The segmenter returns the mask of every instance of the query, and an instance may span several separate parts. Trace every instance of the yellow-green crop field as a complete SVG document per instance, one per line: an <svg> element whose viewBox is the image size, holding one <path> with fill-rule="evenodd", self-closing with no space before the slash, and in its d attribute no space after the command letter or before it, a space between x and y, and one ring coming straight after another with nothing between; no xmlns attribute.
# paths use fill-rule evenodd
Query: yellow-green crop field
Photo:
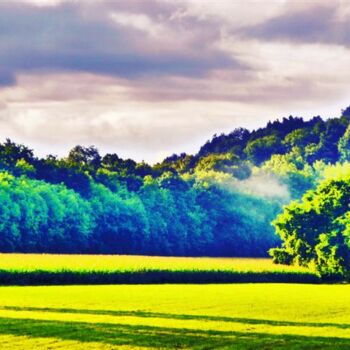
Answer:
<svg viewBox="0 0 350 350"><path fill-rule="evenodd" d="M314 272L304 268L293 266L276 265L269 259L237 258L204 258L137 256L109 255L77 255L33 254L0 254L0 284L22 284L26 285L59 284L101 284L132 283L136 284L147 283L182 283L251 282L302 282L317 283L319 279Z"/></svg>
<svg viewBox="0 0 350 350"><path fill-rule="evenodd" d="M308 272L306 269L294 266L278 265L272 263L271 259L257 258L232 258L174 257L144 256L126 255L80 255L58 254L0 254L0 266L2 270L43 271L78 271L89 272L140 271L144 270L197 271L226 271L249 272L296 272L303 273Z"/></svg>
<svg viewBox="0 0 350 350"><path fill-rule="evenodd" d="M197 349L350 349L350 285L258 284L254 284L222 284L196 285L192 284L78 286L0 287L0 349L7 349L151 349L155 348L174 349L184 348Z"/></svg>

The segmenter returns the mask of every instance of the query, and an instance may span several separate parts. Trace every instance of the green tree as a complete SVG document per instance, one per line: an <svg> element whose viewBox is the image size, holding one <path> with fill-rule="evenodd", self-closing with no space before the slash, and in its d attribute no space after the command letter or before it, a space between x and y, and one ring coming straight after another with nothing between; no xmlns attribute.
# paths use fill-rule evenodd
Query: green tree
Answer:
<svg viewBox="0 0 350 350"><path fill-rule="evenodd" d="M283 242L282 248L270 250L272 255L277 262L293 262L300 265L307 266L315 266L318 271L323 275L339 273L346 277L349 269L349 223L350 213L349 209L350 193L350 178L348 173L344 176L341 175L337 177L323 180L315 190L310 190L305 194L300 202L295 201L286 207L273 223ZM283 255L287 261L283 261Z"/></svg>
<svg viewBox="0 0 350 350"><path fill-rule="evenodd" d="M244 151L246 154L249 160L258 165L262 164L262 163L270 158L274 154L280 154L284 152L284 149L280 137L276 135L270 135L260 138L259 138L249 142L248 143Z"/></svg>
<svg viewBox="0 0 350 350"><path fill-rule="evenodd" d="M350 125L349 125L346 130L343 136L339 139L338 146L338 150L340 154L340 157L341 161L350 161Z"/></svg>

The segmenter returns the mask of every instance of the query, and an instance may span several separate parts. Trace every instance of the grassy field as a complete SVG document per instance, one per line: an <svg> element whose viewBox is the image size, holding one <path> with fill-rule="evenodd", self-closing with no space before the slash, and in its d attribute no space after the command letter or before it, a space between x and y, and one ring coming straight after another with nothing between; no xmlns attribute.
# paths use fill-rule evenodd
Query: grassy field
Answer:
<svg viewBox="0 0 350 350"><path fill-rule="evenodd" d="M293 282L316 283L320 280L314 273L304 268L279 265L272 264L271 259L221 258L193 258L109 255L71 255L37 254L0 254L0 284L7 285L19 284L28 285L57 284L104 284L127 283L181 283L255 282Z"/></svg>
<svg viewBox="0 0 350 350"><path fill-rule="evenodd" d="M350 349L350 285L257 284L188 285L144 285L4 287L0 287L0 349L110 349L151 348L243 349Z"/></svg>

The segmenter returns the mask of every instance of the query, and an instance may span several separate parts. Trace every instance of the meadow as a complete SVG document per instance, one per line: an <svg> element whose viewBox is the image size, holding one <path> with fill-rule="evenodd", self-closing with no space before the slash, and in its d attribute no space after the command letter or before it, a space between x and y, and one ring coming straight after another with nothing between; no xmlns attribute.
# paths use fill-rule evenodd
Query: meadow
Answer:
<svg viewBox="0 0 350 350"><path fill-rule="evenodd" d="M295 266L277 265L272 263L271 259L237 258L204 258L141 256L113 255L70 255L48 254L0 254L0 284L5 285L89 284L105 284L126 283L130 284L167 283L216 283L245 282L292 282L317 283L321 281L315 273L307 269Z"/></svg>
<svg viewBox="0 0 350 350"><path fill-rule="evenodd" d="M185 348L198 349L350 349L350 285L257 284L161 285L70 286L4 287L0 287L0 349L109 349Z"/></svg>

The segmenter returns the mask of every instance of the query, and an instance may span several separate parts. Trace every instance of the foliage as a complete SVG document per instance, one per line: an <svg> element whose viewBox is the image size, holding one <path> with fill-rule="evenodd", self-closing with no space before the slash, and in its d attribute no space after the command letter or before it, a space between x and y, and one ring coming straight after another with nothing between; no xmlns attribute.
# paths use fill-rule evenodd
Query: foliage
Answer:
<svg viewBox="0 0 350 350"><path fill-rule="evenodd" d="M280 137L276 135L269 135L249 142L244 150L249 160L258 165L269 159L273 154L279 154L284 152Z"/></svg>
<svg viewBox="0 0 350 350"><path fill-rule="evenodd" d="M333 171L340 168L336 166L327 173L334 176L321 181L317 188L309 191L302 197L302 201L295 201L287 206L274 222L277 232L283 240L283 248L271 251L274 259L281 263L288 263L291 257L294 263L305 266L314 266L322 276L339 277L348 279L350 275L350 242L349 238L350 228L350 212L349 208L350 198L350 172ZM349 163L342 166L349 170Z"/></svg>
<svg viewBox="0 0 350 350"><path fill-rule="evenodd" d="M344 134L339 140L338 144L338 148L341 158L342 161L349 161L350 159L350 126L348 126Z"/></svg>
<svg viewBox="0 0 350 350"><path fill-rule="evenodd" d="M0 147L0 251L143 254L172 255L243 256L266 256L267 250L281 242L270 224L288 200L300 198L306 191L314 188L330 168L330 163L336 167L348 157L349 120L347 108L342 117L326 120L316 117L306 121L299 117L290 117L270 122L263 128L251 131L239 127L228 134L215 135L194 155L173 155L154 165L122 158L112 153L101 156L95 146L86 147L79 145L73 148L65 159L50 155L45 158L37 158L28 147L6 140ZM316 249L308 243L304 245L302 234L299 243L301 256L297 260L304 264L304 255ZM314 235L329 234L328 228L335 232L333 226L328 225ZM317 249L324 256L332 256L333 252L326 250L323 245ZM334 242L335 238L321 242Z"/></svg>

